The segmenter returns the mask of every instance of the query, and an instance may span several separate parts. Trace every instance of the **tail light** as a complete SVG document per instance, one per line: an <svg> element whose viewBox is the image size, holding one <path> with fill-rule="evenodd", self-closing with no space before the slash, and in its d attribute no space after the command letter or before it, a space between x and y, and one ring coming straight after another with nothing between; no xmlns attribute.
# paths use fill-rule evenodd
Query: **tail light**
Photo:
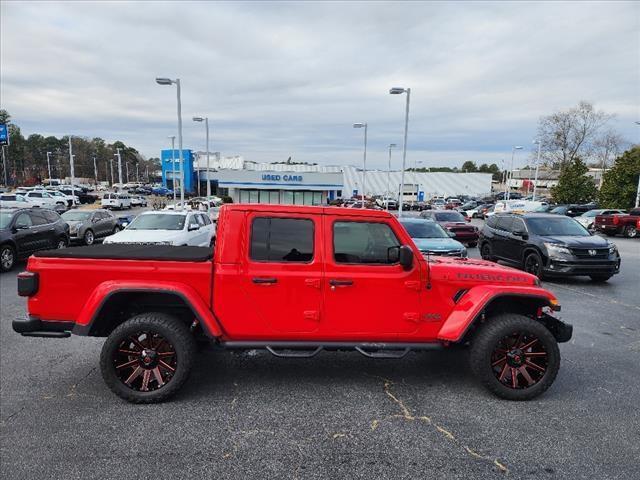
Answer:
<svg viewBox="0 0 640 480"><path fill-rule="evenodd" d="M17 288L19 296L28 297L35 295L37 293L39 286L39 278L38 273L34 272L25 271L18 274L17 279Z"/></svg>
<svg viewBox="0 0 640 480"><path fill-rule="evenodd" d="M613 223L614 225L618 225L620 221L617 215L614 215L613 218Z"/></svg>

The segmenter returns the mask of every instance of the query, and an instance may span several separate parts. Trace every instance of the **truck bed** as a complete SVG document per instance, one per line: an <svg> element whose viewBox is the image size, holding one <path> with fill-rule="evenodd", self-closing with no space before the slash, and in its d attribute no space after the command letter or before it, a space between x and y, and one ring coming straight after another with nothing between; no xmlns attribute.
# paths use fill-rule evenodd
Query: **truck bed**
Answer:
<svg viewBox="0 0 640 480"><path fill-rule="evenodd" d="M201 262L211 260L213 253L213 248L207 247L156 245L131 244L97 244L99 245L84 246L61 249L39 251L33 254L34 257L47 258L68 258L91 259L138 260L172 261Z"/></svg>

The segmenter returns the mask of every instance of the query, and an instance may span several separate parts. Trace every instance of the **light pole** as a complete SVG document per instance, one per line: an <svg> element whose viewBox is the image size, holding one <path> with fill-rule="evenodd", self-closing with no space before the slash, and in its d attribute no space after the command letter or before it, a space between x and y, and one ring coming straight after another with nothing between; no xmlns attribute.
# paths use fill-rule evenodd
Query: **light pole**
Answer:
<svg viewBox="0 0 640 480"><path fill-rule="evenodd" d="M173 196L174 204L176 201L176 186L175 163L175 136L168 136L171 140L171 144L172 152L171 156L172 160L171 173L172 171L172 184Z"/></svg>
<svg viewBox="0 0 640 480"><path fill-rule="evenodd" d="M178 127L178 146L179 150L181 190L180 194L181 200L181 205L184 205L184 172L182 134L181 102L181 88L180 79L178 78L174 80L167 78L156 78L156 82L160 85L167 85L176 84L177 90L177 105Z"/></svg>
<svg viewBox="0 0 640 480"><path fill-rule="evenodd" d="M387 184L387 195L386 193L387 198L385 199L386 207L387 212L389 209L389 198L391 194L390 189L390 178L391 166L392 148L398 147L397 146L397 145L393 143L388 145L388 150L389 154L388 155L388 161Z"/></svg>
<svg viewBox="0 0 640 480"><path fill-rule="evenodd" d="M72 137L73 136L69 135L69 147L70 169L71 185L72 199L72 203L75 204L74 185L75 181L74 168L74 156L72 152Z"/></svg>
<svg viewBox="0 0 640 480"><path fill-rule="evenodd" d="M114 181L113 163L113 158L109 159L110 165L111 183L111 187L113 187Z"/></svg>
<svg viewBox="0 0 640 480"><path fill-rule="evenodd" d="M51 175L51 171L50 158L51 152L47 151L46 153L47 161L48 172L49 180L49 184L51 187L51 182L52 178Z"/></svg>
<svg viewBox="0 0 640 480"><path fill-rule="evenodd" d="M94 154L93 158L94 170L95 184L97 188L98 179L97 168L96 162L96 158Z"/></svg>
<svg viewBox="0 0 640 480"><path fill-rule="evenodd" d="M354 123L352 128L364 128L364 147L363 162L362 185L362 208L365 209L365 193L366 167L367 145L367 139L368 123Z"/></svg>
<svg viewBox="0 0 640 480"><path fill-rule="evenodd" d="M401 176L399 208L398 215L401 217L403 209L404 187L404 178L406 162L407 143L408 125L409 116L410 98L411 88L406 88L394 87L389 90L389 94L399 94L406 93L406 100L405 123L403 147L403 155Z"/></svg>
<svg viewBox="0 0 640 480"><path fill-rule="evenodd" d="M538 148L537 152L537 156L535 174L533 190L532 201L536 201L536 196L538 177L540 160L541 152L541 148L542 142L538 139L533 141L533 144L537 144Z"/></svg>
<svg viewBox="0 0 640 480"><path fill-rule="evenodd" d="M509 183L510 179L512 179L514 163L515 150L521 150L524 148L521 146L513 146L512 149L512 154L511 161L510 172L507 172L507 183L505 187L505 199L508 200L510 199L510 192Z"/></svg>
<svg viewBox="0 0 640 480"><path fill-rule="evenodd" d="M209 144L209 128L208 117L193 117L193 121L198 122L203 122L204 120L206 132L206 153L207 159L206 180L207 184L206 185L206 195L208 199L211 195L211 190L209 176L210 161Z"/></svg>
<svg viewBox="0 0 640 480"><path fill-rule="evenodd" d="M121 159L120 148L117 148L117 152L115 155L118 159L118 172L119 184L118 191L121 191L122 187L122 164Z"/></svg>

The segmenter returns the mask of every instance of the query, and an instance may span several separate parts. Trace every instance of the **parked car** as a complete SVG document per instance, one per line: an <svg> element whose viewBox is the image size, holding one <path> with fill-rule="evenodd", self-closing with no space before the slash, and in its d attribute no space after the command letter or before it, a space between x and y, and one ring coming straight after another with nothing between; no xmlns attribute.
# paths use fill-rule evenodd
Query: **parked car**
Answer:
<svg viewBox="0 0 640 480"><path fill-rule="evenodd" d="M11 270L17 261L26 258L36 251L54 248L65 248L69 242L69 227L54 210L43 208L37 208L0 209L0 271L5 272Z"/></svg>
<svg viewBox="0 0 640 480"><path fill-rule="evenodd" d="M32 203L26 200L23 195L15 193L4 193L0 195L0 208L28 208L32 206Z"/></svg>
<svg viewBox="0 0 640 480"><path fill-rule="evenodd" d="M403 217L399 219L402 225L410 236L421 253L432 255L439 255L461 257L467 257L467 249L459 242L453 239L454 233L446 231L437 223L429 219Z"/></svg>
<svg viewBox="0 0 640 480"><path fill-rule="evenodd" d="M57 200L61 200L65 202L65 207L70 207L76 204L80 204L79 198L75 195L73 196L62 193L61 191L48 189L46 192Z"/></svg>
<svg viewBox="0 0 640 480"><path fill-rule="evenodd" d="M497 214L488 219L481 231L480 240L480 250L482 258L486 260L501 260L537 276L542 279L547 276L589 276L593 281L603 282L619 272L621 260L616 246L602 237L591 235L585 228L572 218L552 214L536 213L521 214Z"/></svg>
<svg viewBox="0 0 640 480"><path fill-rule="evenodd" d="M93 204L98 199L94 194L90 194L87 190L76 186L72 187L67 185L58 188L58 190L66 195L71 196L76 196L81 204Z"/></svg>
<svg viewBox="0 0 640 480"><path fill-rule="evenodd" d="M596 216L594 222L596 231L601 232L609 236L614 236L618 234L622 234L629 238L635 238L637 235L636 222L640 214L640 208L634 208L627 214L601 215Z"/></svg>
<svg viewBox="0 0 640 480"><path fill-rule="evenodd" d="M470 247L476 247L478 240L478 231L477 227L470 225L460 212L449 210L426 210L421 213L421 218L429 218L440 224L446 230L455 234L455 239L460 242Z"/></svg>
<svg viewBox="0 0 640 480"><path fill-rule="evenodd" d="M468 215L472 218L483 218L484 214L484 213L488 208L492 206L491 204L479 204L474 207L467 210L466 211Z"/></svg>
<svg viewBox="0 0 640 480"><path fill-rule="evenodd" d="M101 207L109 209L119 209L119 210L131 208L131 199L128 193L105 193L101 200Z"/></svg>
<svg viewBox="0 0 640 480"><path fill-rule="evenodd" d="M140 195L132 195L130 198L130 205L133 207L147 207L147 202L146 198Z"/></svg>
<svg viewBox="0 0 640 480"><path fill-rule="evenodd" d="M596 216L600 215L604 216L608 215L621 214L625 214L626 211L618 209L594 209L586 212L574 218L584 227L591 231L595 230L595 220Z"/></svg>
<svg viewBox="0 0 640 480"><path fill-rule="evenodd" d="M57 198L51 195L47 192L43 190L32 190L24 194L24 198L30 203L34 206L43 207L54 209L57 207L67 208L67 202L65 198Z"/></svg>
<svg viewBox="0 0 640 480"><path fill-rule="evenodd" d="M462 206L462 201L456 198L450 198L445 205L445 209L451 210L452 209L457 209Z"/></svg>
<svg viewBox="0 0 640 480"><path fill-rule="evenodd" d="M206 213L187 211L151 211L140 213L124 230L104 239L105 244L123 243L127 244L164 245L175 245L208 246L212 244L215 230L213 223Z"/></svg>
<svg viewBox="0 0 640 480"><path fill-rule="evenodd" d="M549 213L569 216L570 217L575 217L583 214L590 210L596 209L598 208L597 204L593 203L583 204L558 205L549 211Z"/></svg>
<svg viewBox="0 0 640 480"><path fill-rule="evenodd" d="M253 349L262 348L280 357L311 357L324 350L353 350L374 358L403 357L408 351L469 344L469 364L478 380L497 396L512 400L529 400L545 392L555 380L561 363L558 342L570 341L573 328L551 314L561 308L555 295L541 286L535 276L479 260L436 257L426 261L395 216L383 211L276 205L225 205L220 212L221 239L214 248L120 245L97 245L36 254L18 280L18 293L28 298L28 316L13 321L13 330L25 336L67 337L72 334L107 338L102 348L100 367L105 384L118 396L133 403L163 402L180 389L196 361L213 357L197 357L196 340L208 341L220 348ZM42 362L42 340L33 343L35 361ZM178 216L177 212L141 214L130 227L148 215Z"/></svg>
<svg viewBox="0 0 640 480"><path fill-rule="evenodd" d="M61 217L69 226L70 242L80 242L86 245L92 245L98 239L117 233L117 219L112 213L104 209L94 210L78 210L66 211Z"/></svg>
<svg viewBox="0 0 640 480"><path fill-rule="evenodd" d="M494 214L501 213L520 213L533 212L540 208L546 206L546 202L535 201L517 200L504 200L496 202L494 209Z"/></svg>

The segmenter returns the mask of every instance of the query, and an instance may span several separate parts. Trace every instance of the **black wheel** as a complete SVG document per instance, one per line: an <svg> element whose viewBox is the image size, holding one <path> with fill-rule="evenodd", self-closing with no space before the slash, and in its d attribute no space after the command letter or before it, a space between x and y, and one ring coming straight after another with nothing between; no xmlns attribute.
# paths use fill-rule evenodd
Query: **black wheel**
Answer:
<svg viewBox="0 0 640 480"><path fill-rule="evenodd" d="M603 283L608 281L608 280L613 276L608 274L604 274L602 275L590 275L591 280L596 283Z"/></svg>
<svg viewBox="0 0 640 480"><path fill-rule="evenodd" d="M544 325L528 317L517 314L506 313L490 318L479 329L472 340L470 356L471 368L486 388L498 396L510 400L529 400L541 394L549 388L555 379L560 365L560 354L556 340Z"/></svg>
<svg viewBox="0 0 640 480"><path fill-rule="evenodd" d="M196 343L187 326L171 315L160 313L144 313L133 317L116 328L108 337L102 349L100 360L100 366L104 381L115 394L132 403L155 403L163 401L175 394L188 378L196 352Z"/></svg>
<svg viewBox="0 0 640 480"><path fill-rule="evenodd" d="M491 261L495 261L495 259L492 254L492 249L489 243L487 242L486 242L481 245L480 254L481 252L481 258L484 260Z"/></svg>
<svg viewBox="0 0 640 480"><path fill-rule="evenodd" d="M90 230L86 230L86 231L83 238L85 245L91 245L94 243L95 239L94 233Z"/></svg>
<svg viewBox="0 0 640 480"><path fill-rule="evenodd" d="M10 245L2 245L0 248L0 271L5 272L10 271L13 267L15 263L16 257L16 253L14 248Z"/></svg>
<svg viewBox="0 0 640 480"><path fill-rule="evenodd" d="M475 248L477 246L477 242L470 242L468 245L469 248Z"/></svg>
<svg viewBox="0 0 640 480"><path fill-rule="evenodd" d="M541 256L536 252L531 252L525 257L524 264L524 270L528 273L535 275L542 280L543 274L543 262Z"/></svg>
<svg viewBox="0 0 640 480"><path fill-rule="evenodd" d="M66 248L68 245L68 241L66 237L61 237L57 240L56 244L56 248L59 249Z"/></svg>
<svg viewBox="0 0 640 480"><path fill-rule="evenodd" d="M636 229L634 225L627 225L624 231L624 235L628 238L635 238L638 234Z"/></svg>

